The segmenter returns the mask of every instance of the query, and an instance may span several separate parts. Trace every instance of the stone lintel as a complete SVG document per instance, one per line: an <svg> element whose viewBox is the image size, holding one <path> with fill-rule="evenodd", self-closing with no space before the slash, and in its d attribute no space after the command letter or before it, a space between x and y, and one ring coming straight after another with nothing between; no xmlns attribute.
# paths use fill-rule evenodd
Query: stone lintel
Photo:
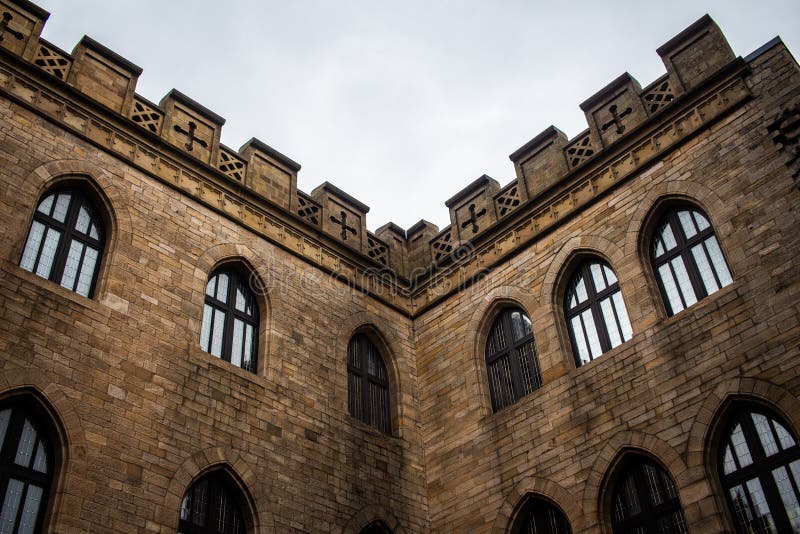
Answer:
<svg viewBox="0 0 800 534"><path fill-rule="evenodd" d="M565 134L555 127L551 125L509 156L514 165L518 182L523 185L528 198L532 198L555 183L561 178L567 174L568 170L564 152L564 147L568 140Z"/></svg>
<svg viewBox="0 0 800 534"><path fill-rule="evenodd" d="M719 28L710 16L706 14L677 35L658 48L657 52L662 59L673 83L674 91L678 95L688 91L697 86L717 72L735 58L733 51Z"/></svg>
<svg viewBox="0 0 800 534"><path fill-rule="evenodd" d="M28 61L32 61L35 55L40 36L45 23L49 17L49 12L26 0L0 0L0 14L7 14L11 17L8 21L7 37L0 41L0 46L6 49Z"/></svg>
<svg viewBox="0 0 800 534"><path fill-rule="evenodd" d="M297 175L300 165L263 142L255 138L252 138L239 148L239 152L248 164L248 169L246 185L258 193L287 210L292 210L296 203L297 189Z"/></svg>

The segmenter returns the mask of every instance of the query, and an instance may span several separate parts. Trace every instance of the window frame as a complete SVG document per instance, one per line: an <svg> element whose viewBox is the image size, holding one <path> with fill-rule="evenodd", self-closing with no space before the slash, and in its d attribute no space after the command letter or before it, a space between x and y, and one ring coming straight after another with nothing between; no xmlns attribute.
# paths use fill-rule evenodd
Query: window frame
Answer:
<svg viewBox="0 0 800 534"><path fill-rule="evenodd" d="M0 444L0 508L4 503L6 493L11 477L24 483L24 488L21 494L13 530L18 531L28 490L32 483L42 488L42 493L33 532L40 532L49 519L49 514L52 503L52 491L56 483L58 465L56 443L48 416L41 410L22 399L14 398L0 402L0 410L10 409L11 413L3 440ZM31 452L31 462L35 462L35 457L40 443L44 444L46 457L46 473L38 472L31 467L26 467L16 464L15 459L25 421L29 420L38 438ZM13 436L13 447L9 441Z"/></svg>
<svg viewBox="0 0 800 534"><path fill-rule="evenodd" d="M258 352L261 321L261 314L259 302L257 295L245 281L251 277L235 265L223 265L213 270L206 282L204 294L204 302L200 335L200 347L204 352L254 374L258 373L259 356ZM251 353L252 357L250 367L231 363L232 356L235 322L236 318L253 328ZM218 311L222 311L225 315L223 327L221 355L217 356L212 353L214 317ZM253 316L236 309L236 290L239 286L245 289L245 299L250 298L252 302ZM202 346L203 336L203 329L206 306L210 306L212 310L209 327L208 351ZM223 274L228 275L226 302L217 299L216 295L219 282L218 277ZM214 293L214 297L207 293L208 285L217 277Z"/></svg>
<svg viewBox="0 0 800 534"><path fill-rule="evenodd" d="M706 213L695 205L685 202L671 204L659 210L659 215L655 220L648 244L648 255L653 272L667 316L671 317L687 309L712 294L731 284L733 279L733 274L711 220ZM732 281L724 286L704 244L703 250L709 264L712 268L711 272L719 289L711 293L707 292L696 261L692 253L693 247L706 242L710 238L714 237ZM671 303L661 274L659 270L663 265L668 265L674 280L679 278L671 263L677 257L681 258L689 280L696 302L688 305L680 287L678 296L684 309L674 311ZM708 222L709 226L701 231L698 226L698 232L688 239L678 215L679 211L687 211L691 214L698 213ZM661 239L659 230L664 224L668 224L677 246L667 251L662 241L665 252L657 258L654 251L656 241ZM697 225L692 214L693 224Z"/></svg>
<svg viewBox="0 0 800 534"><path fill-rule="evenodd" d="M242 533L245 534L251 531L246 500L242 493L230 479L229 475L223 470L218 469L206 473L194 480L185 491L180 503L178 514L178 532L185 534L217 534L217 530L212 526L219 514L219 508L213 505L212 498L223 494L233 503L233 507L238 514L241 521ZM208 485L208 492L206 496L206 507L204 511L206 515L205 525L198 525L182 518L183 504L197 485L207 481ZM193 514L190 508L189 515ZM188 505L191 507L191 500Z"/></svg>
<svg viewBox="0 0 800 534"><path fill-rule="evenodd" d="M499 411L514 404L524 397L541 388L543 384L541 369L538 359L538 351L536 346L532 323L529 316L521 306L509 305L501 308L496 312L488 330L484 347L484 362L493 413ZM492 379L490 372L490 366L505 357L509 359L513 399L502 406L498 406L497 395L497 386ZM518 350L531 343L533 353L532 370L535 374L536 382L530 392L524 394L523 374ZM511 318L514 312L519 312L526 318L531 325L530 333L519 339L514 339L514 330ZM496 326L502 329L504 337L507 341L505 347L491 354L489 352L489 344Z"/></svg>
<svg viewBox="0 0 800 534"><path fill-rule="evenodd" d="M608 488L608 509L612 534L624 534L630 532L635 532L639 528L644 528L646 532L657 532L658 521L663 518L668 517L676 511L680 513L680 517L684 528L684 534L688 533L688 525L676 483L670 472L657 461L645 455L637 453L628 453L614 469L615 474L612 482ZM621 486L629 473L632 474L637 498L641 508L638 514L626 518L621 522L616 521L614 508L617 497L622 490ZM645 472L645 465L655 468L661 477L666 477L676 496L657 505L653 505Z"/></svg>
<svg viewBox="0 0 800 534"><path fill-rule="evenodd" d="M572 528L568 517L560 507L550 500L537 495L528 495L520 508L513 527L510 531L514 534L526 534L533 532L543 534L572 534ZM556 527L560 530L553 531L549 527L552 523L543 531L538 529L532 531L526 530L531 521L538 517L538 513L548 513L554 511L558 518L562 523ZM567 527L564 531L562 527Z"/></svg>
<svg viewBox="0 0 800 534"><path fill-rule="evenodd" d="M92 195L86 192L85 188L73 185L53 188L45 192L37 200L22 249L18 265L23 269L44 279L55 283L73 293L93 299L98 282L102 263L105 253L107 234L107 222ZM77 241L84 246L96 249L98 255L92 272L90 285L86 295L79 293L76 288L80 278L80 271L77 272L72 288L62 285L64 270L68 261L70 248L73 241ZM54 229L60 234L48 276L42 276L37 273L46 239L48 229ZM54 197L50 210L51 214L55 209L58 197L63 194L70 194L70 199L63 223L48 213L39 212L40 205L49 197ZM33 264L30 270L22 265L34 226L37 222L45 227L37 247ZM86 208L89 219L88 229L94 226L97 230L99 237L94 238L77 230L77 224L82 206ZM86 248L84 248L79 265L83 264Z"/></svg>
<svg viewBox="0 0 800 534"><path fill-rule="evenodd" d="M619 329L621 342L617 346L624 344L633 337L633 329L619 282L619 278L609 262L599 257L587 257L577 263L576 267L572 270L565 287L563 301L563 310L576 368L588 364L616 347L611 345L611 340L601 307L601 303L608 298L612 303L612 309L617 327ZM588 351L589 361L582 362L578 344L571 320L576 317L580 317L586 310L590 310L601 351L599 355L592 356L590 347ZM574 308L569 309L569 300L572 289L579 275L584 279L587 296L585 301L577 304ZM631 331L631 337L625 340L623 326L616 308L613 304L613 296L619 291L628 325ZM592 264L599 264L606 287L597 293L591 269ZM604 267L610 270L616 279L614 283L609 284Z"/></svg>
<svg viewBox="0 0 800 534"><path fill-rule="evenodd" d="M715 463L715 473L719 481L727 511L736 533L744 533L737 518L736 510L730 494L731 489L753 479L757 479L768 504L777 532L791 532L791 524L782 498L772 475L773 470L780 467L787 467L794 461L800 460L800 444L797 434L787 420L772 410L757 404L739 406L731 413L723 427L712 458ZM792 447L778 452L770 456L766 456L751 414L758 414L783 426L795 443ZM742 433L752 460L750 466L738 467L737 454L732 454L737 469L728 475L724 474L724 454L737 424L741 424ZM795 481L791 475L789 481L797 498L800 502L800 481ZM769 424L771 434L776 443L780 442L772 424ZM751 495L748 488L747 500L750 506Z"/></svg>
<svg viewBox="0 0 800 534"><path fill-rule="evenodd" d="M389 435L393 434L391 379L388 366L381 351L377 345L366 332L356 332L349 340L347 350L347 367L348 381L347 385L348 403L348 412L351 417L362 422L383 433ZM387 401L385 411L386 429L372 423L373 416L369 402L369 384L374 384L385 391ZM366 363L367 354L362 352L360 359L363 369L352 364L351 352L353 345L361 342L363 347L373 351L386 376L385 381L369 373ZM360 382L360 396L361 416L354 414L352 410L353 396L350 385L350 375Z"/></svg>

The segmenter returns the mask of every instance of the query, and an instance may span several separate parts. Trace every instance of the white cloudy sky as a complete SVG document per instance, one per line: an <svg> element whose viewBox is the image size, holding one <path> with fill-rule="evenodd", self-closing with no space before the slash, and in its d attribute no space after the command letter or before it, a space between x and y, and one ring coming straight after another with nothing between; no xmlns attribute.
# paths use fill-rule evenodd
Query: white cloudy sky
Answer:
<svg viewBox="0 0 800 534"><path fill-rule="evenodd" d="M644 86L665 72L655 49L705 13L711 14L726 35L737 55L745 56L778 34L796 55L800 52L800 0L589 2L522 1L238 0L226 2L195 0L33 0L52 13L42 35L69 52L85 33L144 68L136 92L157 103L173 86L227 119L222 135L223 143L237 149L253 135L302 164L298 186L307 193L327 179L371 207L367 225L372 230L391 220L406 229L423 217L442 228L450 222L443 202L484 172L506 185L515 175L508 155L552 123L571 137L587 127L578 104L626 70Z"/></svg>

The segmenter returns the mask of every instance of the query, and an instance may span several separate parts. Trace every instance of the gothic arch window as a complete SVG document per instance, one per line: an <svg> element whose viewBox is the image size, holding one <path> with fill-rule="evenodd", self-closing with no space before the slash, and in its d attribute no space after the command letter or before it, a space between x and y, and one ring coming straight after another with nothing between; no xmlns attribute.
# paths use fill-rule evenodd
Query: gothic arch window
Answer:
<svg viewBox="0 0 800 534"><path fill-rule="evenodd" d="M201 349L232 364L252 372L257 371L257 358L259 311L254 291L250 287L250 278L244 271L230 266L225 266L214 271L207 283L200 342Z"/></svg>
<svg viewBox="0 0 800 534"><path fill-rule="evenodd" d="M796 437L782 420L767 410L755 407L737 412L727 426L719 446L718 457L718 471L730 512L739 533L776 534L786 532L800 532L800 449Z"/></svg>
<svg viewBox="0 0 800 534"><path fill-rule="evenodd" d="M247 529L242 505L244 498L241 493L223 471L214 471L197 480L186 492L181 503L179 522L179 534L244 534Z"/></svg>
<svg viewBox="0 0 800 534"><path fill-rule="evenodd" d="M391 425L389 383L388 371L381 354L375 345L365 333L358 333L352 337L348 345L347 365L348 373L348 402L349 412L351 416L368 424L387 434L391 433Z"/></svg>
<svg viewBox="0 0 800 534"><path fill-rule="evenodd" d="M494 412L513 403L541 386L542 381L531 323L531 321L521 308L507 308L502 310L492 324L486 344L485 355L491 400Z"/></svg>
<svg viewBox="0 0 800 534"><path fill-rule="evenodd" d="M20 263L22 268L44 278L57 283L78 294L91 298L96 285L104 243L104 225L94 205L81 190L74 188L65 188L46 193L39 202L35 211Z"/></svg>
<svg viewBox="0 0 800 534"><path fill-rule="evenodd" d="M0 532L16 533L41 532L55 469L54 452L47 430L47 422L43 416L26 404L17 401L3 403L0 407L0 493L2 497L2 504L0 508Z"/></svg>
<svg viewBox="0 0 800 534"><path fill-rule="evenodd" d="M569 282L565 295L564 310L577 366L585 364L609 350L632 338L632 329L616 275L609 265L603 261L592 258L584 261L578 266Z"/></svg>
<svg viewBox="0 0 800 534"><path fill-rule="evenodd" d="M631 534L668 532L674 534L686 534L687 528L674 482L668 473L654 461L638 455L632 455L623 461L619 468L619 473L612 489L611 512L613 534Z"/></svg>
<svg viewBox="0 0 800 534"><path fill-rule="evenodd" d="M732 282L731 274L708 218L698 209L685 205L671 208L662 216L655 228L650 248L650 256L662 296L670 316L681 311Z"/></svg>
<svg viewBox="0 0 800 534"><path fill-rule="evenodd" d="M528 498L519 514L519 519L513 531L516 534L571 534L572 530L566 517L560 509L548 501L540 498Z"/></svg>

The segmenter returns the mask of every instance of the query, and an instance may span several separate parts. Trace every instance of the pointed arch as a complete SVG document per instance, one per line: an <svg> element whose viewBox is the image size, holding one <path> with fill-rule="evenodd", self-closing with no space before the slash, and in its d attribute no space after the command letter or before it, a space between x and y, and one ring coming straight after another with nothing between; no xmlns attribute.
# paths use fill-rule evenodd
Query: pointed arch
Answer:
<svg viewBox="0 0 800 534"><path fill-rule="evenodd" d="M390 406L391 410L391 432L393 436L402 436L406 428L411 427L416 419L416 411L413 401L414 392L402 377L410 375L408 352L409 340L401 337L396 326L394 327L385 319L367 311L362 311L353 314L342 322L332 345L332 357L336 360L337 375L343 378L343 386L337 390L343 413L348 414L347 360L348 348L353 335L363 334L373 343L380 353L388 373Z"/></svg>
<svg viewBox="0 0 800 534"><path fill-rule="evenodd" d="M263 478L258 476L250 466L251 462L242 455L229 447L214 447L199 451L185 459L175 472L168 485L164 502L159 514L159 522L171 531L178 531L181 504L187 491L194 483L210 473L218 473L224 475L244 500L242 504L243 512L247 517L249 532L274 531L274 522L269 499L271 483Z"/></svg>
<svg viewBox="0 0 800 534"><path fill-rule="evenodd" d="M558 483L549 479L535 476L527 476L518 482L514 487L505 497L491 528L490 532L494 534L500 534L513 531L524 513L526 504L531 499L538 499L551 503L564 514L573 532L578 532L582 514L579 499Z"/></svg>
<svg viewBox="0 0 800 534"><path fill-rule="evenodd" d="M383 528L394 534L404 534L405 531L397 518L389 510L382 506L377 504L370 504L365 506L349 518L342 530L342 534L360 534L362 530L373 525L379 525Z"/></svg>

